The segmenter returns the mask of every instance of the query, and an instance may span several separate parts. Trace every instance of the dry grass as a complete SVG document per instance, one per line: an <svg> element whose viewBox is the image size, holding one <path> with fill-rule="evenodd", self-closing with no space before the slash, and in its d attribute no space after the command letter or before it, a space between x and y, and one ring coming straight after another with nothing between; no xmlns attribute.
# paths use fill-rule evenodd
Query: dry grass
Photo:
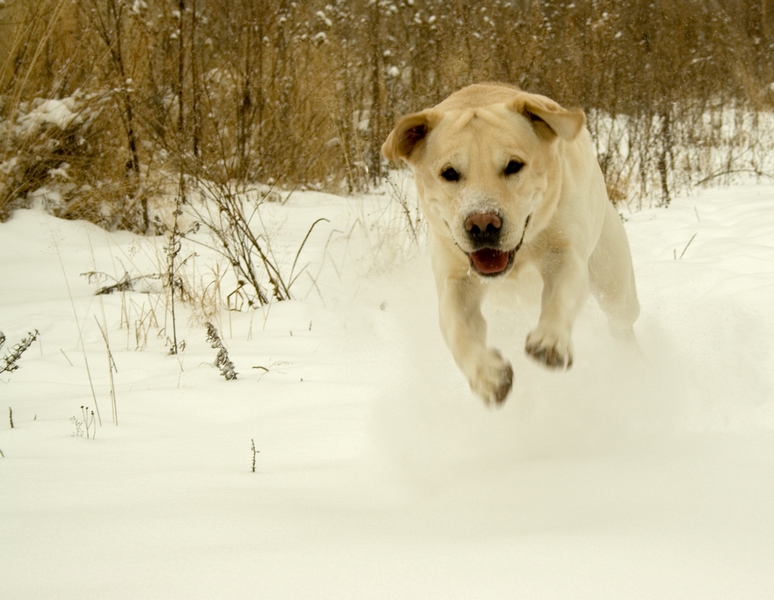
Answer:
<svg viewBox="0 0 774 600"><path fill-rule="evenodd" d="M504 80L589 110L591 132L601 139L600 159L616 201L632 196L667 204L676 190L725 172L766 170L760 156L771 150L770 131L745 117L771 108L774 94L774 14L769 0L657 1L649 0L490 0L474 3L443 0L377 0L288 2L284 0L143 0L7 0L0 12L0 219L15 207L38 200L63 217L88 219L108 227L149 231L153 224L147 207L161 173L180 173L221 185L259 181L268 185L354 192L381 182L385 165L378 154L381 142L399 115L432 105L462 85L484 80ZM46 99L68 100L78 116L65 127L49 122L22 130L20 123ZM728 123L725 116L706 120L706 115L728 115L731 110L742 116L744 127Z"/></svg>

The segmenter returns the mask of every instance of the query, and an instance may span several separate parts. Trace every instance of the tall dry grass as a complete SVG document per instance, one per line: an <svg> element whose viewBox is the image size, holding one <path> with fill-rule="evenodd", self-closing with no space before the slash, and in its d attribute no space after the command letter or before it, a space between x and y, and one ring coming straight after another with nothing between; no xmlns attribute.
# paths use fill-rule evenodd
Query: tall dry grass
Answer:
<svg viewBox="0 0 774 600"><path fill-rule="evenodd" d="M432 105L462 85L485 80L505 80L587 110L598 153L615 198L668 203L677 190L737 170L766 171L765 156L772 151L763 115L774 102L774 15L769 0L486 0L474 3L457 0L6 0L0 11L0 215L42 197L58 215L90 219L107 227L153 230L147 202L159 188L202 178L222 186L256 181L281 187L308 187L353 193L380 182L385 167L378 150L398 115ZM45 99L67 99L78 116L64 128L52 121L28 125Z"/></svg>

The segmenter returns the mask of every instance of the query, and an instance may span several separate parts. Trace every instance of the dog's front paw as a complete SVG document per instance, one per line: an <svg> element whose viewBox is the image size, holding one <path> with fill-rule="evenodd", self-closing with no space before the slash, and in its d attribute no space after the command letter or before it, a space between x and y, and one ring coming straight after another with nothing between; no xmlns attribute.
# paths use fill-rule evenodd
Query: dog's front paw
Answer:
<svg viewBox="0 0 774 600"><path fill-rule="evenodd" d="M557 334L542 332L539 328L528 335L526 342L525 349L526 353L534 359L549 368L554 369L569 369L573 362L571 345L569 339Z"/></svg>
<svg viewBox="0 0 774 600"><path fill-rule="evenodd" d="M471 390L483 399L485 403L490 406L502 404L511 389L513 378L513 370L509 362L502 358L499 352L495 350L488 350L482 357L469 381Z"/></svg>

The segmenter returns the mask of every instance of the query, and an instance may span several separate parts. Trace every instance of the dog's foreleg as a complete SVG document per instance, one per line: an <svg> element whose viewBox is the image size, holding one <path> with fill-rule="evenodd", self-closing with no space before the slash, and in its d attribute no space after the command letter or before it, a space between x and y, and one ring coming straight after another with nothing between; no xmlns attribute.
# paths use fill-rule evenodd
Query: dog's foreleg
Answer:
<svg viewBox="0 0 774 600"><path fill-rule="evenodd" d="M481 312L482 287L480 282L468 277L463 278L442 278L437 280L439 299L439 314L441 331L456 363L468 380L471 390L483 399L487 405L502 404L511 388L513 375L511 366L496 349L488 348L486 344L487 325Z"/></svg>
<svg viewBox="0 0 774 600"><path fill-rule="evenodd" d="M527 337L525 348L527 354L539 362L550 368L569 369L572 364L571 332L575 319L587 298L589 283L587 262L570 251L548 253L541 267L541 274L544 281L541 304L541 313L537 327Z"/></svg>

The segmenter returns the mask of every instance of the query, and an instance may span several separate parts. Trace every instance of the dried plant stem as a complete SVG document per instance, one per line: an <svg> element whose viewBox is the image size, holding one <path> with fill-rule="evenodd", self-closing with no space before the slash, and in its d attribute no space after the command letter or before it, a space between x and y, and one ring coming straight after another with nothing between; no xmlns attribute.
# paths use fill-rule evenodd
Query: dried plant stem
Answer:
<svg viewBox="0 0 774 600"><path fill-rule="evenodd" d="M238 374L235 370L234 366L228 355L228 351L223 344L221 339L215 326L208 322L206 323L207 333L207 340L213 349L217 349L218 352L215 363L226 380L231 380L236 379Z"/></svg>
<svg viewBox="0 0 774 600"><path fill-rule="evenodd" d="M72 362L66 354L63 349L60 348L60 351L72 368L72 366L74 366Z"/></svg>
<svg viewBox="0 0 774 600"><path fill-rule="evenodd" d="M51 231L51 238L53 241L57 254L71 306L77 330L79 342L81 347L91 392L99 424L102 427L102 423L97 398L90 370L88 359L83 339L81 326L78 317L77 312L64 265L54 233Z"/></svg>
<svg viewBox="0 0 774 600"><path fill-rule="evenodd" d="M181 213L181 206L185 201L185 180L182 171L179 176L179 193L175 200L174 221L173 228L170 234L169 245L167 249L167 283L169 288L172 325L172 344L170 350L170 354L177 354L180 349L178 345L176 325L176 315L175 294L177 286L176 260L181 248L181 233L179 229L179 217Z"/></svg>
<svg viewBox="0 0 774 600"><path fill-rule="evenodd" d="M117 406L115 386L113 372L118 372L116 364L110 348L107 330L103 328L97 320L95 315L95 320L99 329L106 347L108 365L108 369L110 385L110 392L113 423L118 426Z"/></svg>
<svg viewBox="0 0 774 600"><path fill-rule="evenodd" d="M113 375L114 368L117 373L117 369L110 347L109 336L103 298L101 293L97 292L102 318L102 323L101 325L95 314L95 321L104 341L106 347L108 366L108 370L110 385L110 392L112 415L113 424L118 425L117 406L114 380ZM94 271L96 273L96 258L91 240L87 230L87 238L89 243ZM128 272L124 278L128 279Z"/></svg>
<svg viewBox="0 0 774 600"><path fill-rule="evenodd" d="M28 336L22 339L20 343L16 344L11 350L9 354L0 359L0 373L16 371L19 367L19 361L24 353L39 336L38 329L33 332L28 332ZM6 338L0 332L0 346L1 348Z"/></svg>
<svg viewBox="0 0 774 600"><path fill-rule="evenodd" d="M251 439L252 462L252 464L251 469L254 474L256 470L256 459L257 453L261 452L256 449L254 439Z"/></svg>
<svg viewBox="0 0 774 600"><path fill-rule="evenodd" d="M682 257L686 254L685 253L697 235L697 233L694 233L692 237L689 240L679 257L678 260L683 258Z"/></svg>

